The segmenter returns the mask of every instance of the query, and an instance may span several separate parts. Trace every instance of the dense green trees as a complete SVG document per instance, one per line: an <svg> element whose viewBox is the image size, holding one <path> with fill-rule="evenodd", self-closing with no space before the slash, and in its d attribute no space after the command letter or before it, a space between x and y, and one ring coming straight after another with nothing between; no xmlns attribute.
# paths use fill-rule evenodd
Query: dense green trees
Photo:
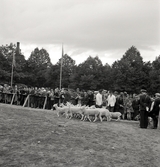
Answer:
<svg viewBox="0 0 160 167"><path fill-rule="evenodd" d="M55 88L55 87L59 87L60 76L60 72L61 62L62 61L62 87L68 88L69 87L74 87L74 83L73 76L74 75L76 66L75 65L75 61L70 57L66 54L63 57L63 58L59 59L59 60L56 65L52 65L47 71L46 77L46 81L48 86L51 86ZM60 59L64 59L62 60Z"/></svg>
<svg viewBox="0 0 160 167"><path fill-rule="evenodd" d="M132 47L128 49L121 59L120 61L115 61L117 62L113 63L112 70L114 78L114 82L113 82L115 90L122 91L135 92L139 91L141 86L146 86L148 78L146 74L147 72L143 69L145 69L145 64L144 64L139 52L133 45Z"/></svg>
<svg viewBox="0 0 160 167"><path fill-rule="evenodd" d="M30 56L28 60L27 61L27 70L29 73L30 83L29 83L30 85L39 87L46 86L47 83L46 78L48 69L50 69L52 65L48 52L44 49L43 48L39 50L39 48L35 48L34 51L32 51Z"/></svg>
<svg viewBox="0 0 160 167"><path fill-rule="evenodd" d="M150 85L149 86L150 92L155 92L153 93L158 92L160 91L160 56L158 57L157 57L155 61L152 62L152 67L149 74L150 78L149 77L150 81L149 79L150 82Z"/></svg>
<svg viewBox="0 0 160 167"><path fill-rule="evenodd" d="M26 70L26 62L27 62L24 57L20 52L16 50L16 45L11 43L10 45L2 46L0 48L0 81L5 83L9 83L10 82L11 74L12 65L13 55L13 51L15 54L16 69L15 67L14 69L14 82L17 83L23 83L27 77Z"/></svg>
<svg viewBox="0 0 160 167"><path fill-rule="evenodd" d="M84 89L91 89L95 90L96 89L100 89L102 85L102 80L101 80L103 65L101 61L98 57L97 55L95 58L92 58L90 55L85 62L84 60L84 63L81 63L78 67L77 74L78 72L77 79L79 84L79 88Z"/></svg>
<svg viewBox="0 0 160 167"><path fill-rule="evenodd" d="M103 89L112 89L118 91L126 91L132 93L136 92L138 93L142 86L146 87L150 93L160 92L160 56L156 58L156 60L152 62L144 62L139 52L136 47L132 46L126 51L120 60L114 62L111 67L109 64L103 65L101 61L98 56L94 57L89 56L85 61L77 66L72 58L66 54L57 63L53 65L51 62L48 52L44 49L35 48L31 53L30 57L26 61L24 55L16 51L16 45L10 44L11 45L1 46L0 49L0 78L1 84L6 83L10 83L12 56L13 51L15 51L16 64L16 68L14 68L14 84L24 84L29 86L46 87L50 87L54 88L59 87L60 73L60 67L62 61L62 87L71 88L75 89L78 88L86 90L90 89L94 90Z"/></svg>

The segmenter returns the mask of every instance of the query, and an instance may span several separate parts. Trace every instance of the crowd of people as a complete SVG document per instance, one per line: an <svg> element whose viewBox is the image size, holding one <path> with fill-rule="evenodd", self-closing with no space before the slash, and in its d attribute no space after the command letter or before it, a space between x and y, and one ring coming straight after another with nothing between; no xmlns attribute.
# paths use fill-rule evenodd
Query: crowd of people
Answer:
<svg viewBox="0 0 160 167"><path fill-rule="evenodd" d="M122 119L133 120L140 120L140 128L147 128L148 124L148 117L152 117L154 124L153 128L157 129L158 123L159 110L160 100L160 94L156 93L154 97L150 97L145 89L141 89L140 94L130 94L130 95L126 92L119 92L111 90L108 91L103 89L96 91L89 90L85 91L78 88L76 90L63 88L60 90L59 88L53 89L48 88L26 87L21 87L21 88L16 85L12 88L8 84L0 85L0 102L3 103L19 105L26 106L34 108L41 108L45 109L54 110L53 105L57 103L59 107L62 102L64 105L68 102L74 105L85 106L93 106L93 105L97 108L107 108L111 112L120 112L122 115ZM26 103L26 98L28 100Z"/></svg>

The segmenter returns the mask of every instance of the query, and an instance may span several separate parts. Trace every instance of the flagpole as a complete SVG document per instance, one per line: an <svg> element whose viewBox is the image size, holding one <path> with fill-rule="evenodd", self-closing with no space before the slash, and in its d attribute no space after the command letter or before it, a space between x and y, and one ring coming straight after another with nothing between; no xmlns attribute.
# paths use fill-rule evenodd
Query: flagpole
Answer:
<svg viewBox="0 0 160 167"><path fill-rule="evenodd" d="M12 89L13 81L13 74L14 70L13 72L14 68L15 66L16 68L15 54L17 54L15 53L20 54L20 42L17 42L17 46L15 52L13 49L12 54L12 66L11 79L11 87Z"/></svg>
<svg viewBox="0 0 160 167"><path fill-rule="evenodd" d="M12 65L11 78L11 87L12 89L13 81L13 74L14 62L13 63L14 59L13 61L14 57L14 52L13 50L12 57L13 55L12 60Z"/></svg>
<svg viewBox="0 0 160 167"><path fill-rule="evenodd" d="M62 70L63 58L63 43L62 46L62 54L60 68L60 84L59 87L61 91L62 83Z"/></svg>
<svg viewBox="0 0 160 167"><path fill-rule="evenodd" d="M12 64L12 68L11 77L11 87L12 89L13 79L13 66Z"/></svg>

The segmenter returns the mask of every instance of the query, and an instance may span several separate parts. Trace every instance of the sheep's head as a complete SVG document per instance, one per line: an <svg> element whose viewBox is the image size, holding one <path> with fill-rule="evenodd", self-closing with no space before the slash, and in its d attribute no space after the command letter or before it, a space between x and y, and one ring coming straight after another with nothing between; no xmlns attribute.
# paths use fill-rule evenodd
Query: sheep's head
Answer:
<svg viewBox="0 0 160 167"><path fill-rule="evenodd" d="M59 105L55 104L54 103L53 107L57 107Z"/></svg>

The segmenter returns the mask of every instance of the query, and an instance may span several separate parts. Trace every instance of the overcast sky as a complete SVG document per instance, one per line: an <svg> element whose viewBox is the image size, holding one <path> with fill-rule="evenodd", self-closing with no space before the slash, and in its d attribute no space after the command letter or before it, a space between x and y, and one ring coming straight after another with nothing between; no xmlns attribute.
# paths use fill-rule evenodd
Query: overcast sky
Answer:
<svg viewBox="0 0 160 167"><path fill-rule="evenodd" d="M124 53L133 45L139 50L144 61L153 61L156 57L160 55L160 0L0 0L0 45L5 45L11 43L15 43L20 42L21 50L27 59L32 51L37 47L40 49L43 48L47 50L54 65L57 62L61 56L61 45L64 44L64 53L67 53L78 64L85 61L89 55L93 57L98 56L104 64L109 62L110 66L114 61L121 59Z"/></svg>

